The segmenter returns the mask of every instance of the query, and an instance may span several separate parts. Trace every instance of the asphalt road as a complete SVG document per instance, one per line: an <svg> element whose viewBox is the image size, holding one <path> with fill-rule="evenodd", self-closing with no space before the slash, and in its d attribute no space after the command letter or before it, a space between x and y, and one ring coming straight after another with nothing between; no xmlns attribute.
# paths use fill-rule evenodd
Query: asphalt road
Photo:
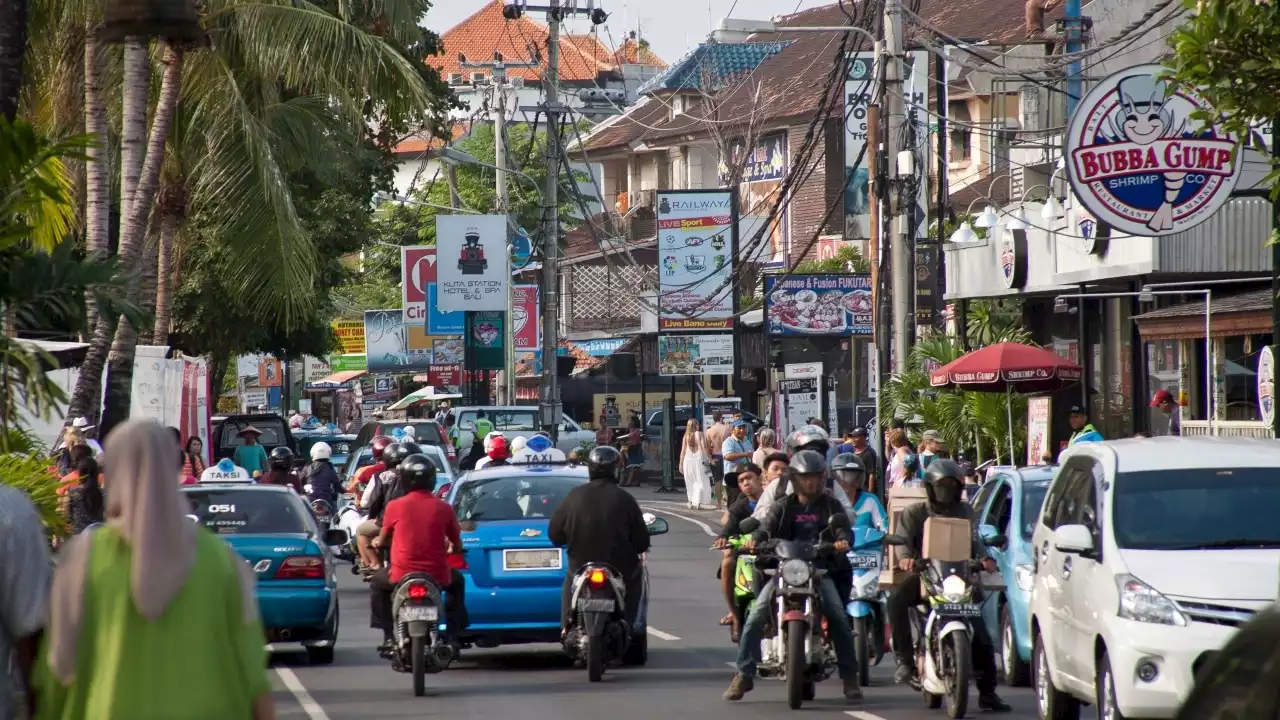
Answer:
<svg viewBox="0 0 1280 720"><path fill-rule="evenodd" d="M445 717L467 720L568 720L598 718L613 720L657 720L674 715L707 719L775 718L788 711L781 682L759 680L754 691L735 704L720 698L731 678L735 648L729 644L727 630L716 623L725 612L714 575L715 555L708 549L719 513L686 511L679 495L661 495L642 488L636 492L644 507L669 519L670 533L655 539L651 558L650 653L647 667L611 669L600 684L588 683L585 670L573 668L556 645L469 650L447 672L427 677L427 696L414 699L409 675L394 672L374 651L381 635L368 627L368 587L341 568L341 629L334 665L309 667L304 655L275 654L272 672L279 717L314 720L380 720ZM926 710L918 694L892 683L892 661L888 656L873 672L873 681L860 705L845 705L836 678L817 685L817 700L798 711L805 717L868 720L920 720L945 717L944 712ZM1001 688L1002 696L1014 706L1014 712L1000 717L1023 720L1036 717L1030 690ZM970 717L987 716L973 709Z"/></svg>

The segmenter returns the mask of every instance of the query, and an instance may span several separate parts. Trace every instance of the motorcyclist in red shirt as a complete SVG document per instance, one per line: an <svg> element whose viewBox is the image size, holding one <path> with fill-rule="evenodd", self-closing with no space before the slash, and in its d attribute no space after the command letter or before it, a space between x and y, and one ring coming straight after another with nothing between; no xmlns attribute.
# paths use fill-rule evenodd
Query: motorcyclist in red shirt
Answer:
<svg viewBox="0 0 1280 720"><path fill-rule="evenodd" d="M460 572L449 565L448 554L462 551L459 521L452 507L433 494L436 482L436 469L425 455L413 454L401 461L398 468L400 483L407 493L387 503L379 536L372 542L375 549L390 545L390 562L370 577L373 625L384 630L384 648L391 646L393 636L392 597L395 587L407 573L426 573L445 593L445 612L448 633L455 634L468 626L465 608L465 581Z"/></svg>
<svg viewBox="0 0 1280 720"><path fill-rule="evenodd" d="M383 453L386 447L394 441L386 436L381 435L373 437L370 444L374 464L359 469L354 474L345 491L354 494L359 498L364 488L376 475L385 471L387 467L383 460Z"/></svg>

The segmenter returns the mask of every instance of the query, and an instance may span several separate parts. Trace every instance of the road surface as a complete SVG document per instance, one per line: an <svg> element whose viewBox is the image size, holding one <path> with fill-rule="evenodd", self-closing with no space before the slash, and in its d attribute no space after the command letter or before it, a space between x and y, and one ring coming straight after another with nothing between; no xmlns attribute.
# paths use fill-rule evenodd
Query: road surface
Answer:
<svg viewBox="0 0 1280 720"><path fill-rule="evenodd" d="M414 698L409 675L395 672L374 652L381 633L368 627L368 587L340 567L342 625L334 665L309 667L304 655L275 654L271 673L279 717L297 720L391 720L397 718L449 718L453 720L660 720L671 717L747 720L777 718L788 713L782 682L757 680L756 689L736 704L720 698L731 678L735 648L729 644L727 630L716 623L725 612L714 575L716 555L708 551L719 513L687 511L677 495L660 495L645 487L636 491L642 505L668 519L671 532L656 538L650 560L651 586L649 661L647 667L610 669L601 683L588 683L585 670L574 669L556 646L521 646L488 650L470 648L449 671L427 677L427 697ZM944 712L926 710L918 694L891 683L891 657L873 669L873 682L861 704L845 705L836 678L818 684L817 699L799 711L803 717L866 720L917 720L946 718ZM1017 720L1034 719L1034 698L1028 689L1000 688L1003 697L1014 706L1014 712L1001 717ZM989 715L976 711L976 689L971 698L971 718Z"/></svg>

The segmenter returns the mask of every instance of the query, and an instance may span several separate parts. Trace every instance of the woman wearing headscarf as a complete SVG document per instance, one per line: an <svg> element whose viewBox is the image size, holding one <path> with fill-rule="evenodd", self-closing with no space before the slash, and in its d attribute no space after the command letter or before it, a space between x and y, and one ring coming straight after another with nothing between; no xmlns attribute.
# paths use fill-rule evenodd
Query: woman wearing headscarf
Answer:
<svg viewBox="0 0 1280 720"><path fill-rule="evenodd" d="M101 523L104 519L104 497L100 484L100 474L97 462L91 456L80 460L76 468L78 483L69 489L63 497L64 510L70 535L78 534L94 523Z"/></svg>
<svg viewBox="0 0 1280 720"><path fill-rule="evenodd" d="M129 718L135 720L168 718L270 720L274 712L251 570L223 541L185 517L191 508L172 478L180 460L179 449L163 426L149 421L131 421L115 429L106 441L113 457L105 526L76 536L62 548L54 577L49 621L37 670L38 720Z"/></svg>
<svg viewBox="0 0 1280 720"><path fill-rule="evenodd" d="M766 465L766 459L771 455L780 451L777 445L777 435L775 430L766 427L760 430L758 437L758 448L753 452L752 463L762 468Z"/></svg>

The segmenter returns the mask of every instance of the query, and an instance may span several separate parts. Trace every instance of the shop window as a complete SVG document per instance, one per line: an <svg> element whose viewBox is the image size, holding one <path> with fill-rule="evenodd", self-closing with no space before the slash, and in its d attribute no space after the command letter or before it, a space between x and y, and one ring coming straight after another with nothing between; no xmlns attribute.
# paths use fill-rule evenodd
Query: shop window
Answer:
<svg viewBox="0 0 1280 720"><path fill-rule="evenodd" d="M1224 357L1226 386L1225 393L1226 398L1225 419L1229 421L1250 421L1261 422L1262 418L1258 406L1257 369L1258 355L1262 348L1272 343L1271 334L1261 335L1237 336L1225 338L1224 343L1225 348Z"/></svg>
<svg viewBox="0 0 1280 720"><path fill-rule="evenodd" d="M954 101L948 103L948 109L949 119L954 122L949 124L948 143L949 161L955 163L961 163L971 161L971 139L972 135L971 118L967 101Z"/></svg>
<svg viewBox="0 0 1280 720"><path fill-rule="evenodd" d="M1168 390L1177 399L1180 389L1179 383L1180 361L1180 342L1175 340L1160 340L1146 343L1146 349L1148 388L1152 394L1161 389ZM1148 426L1152 435L1168 435L1169 417L1157 408L1149 408ZM1191 419L1190 413L1184 410L1182 414L1184 419Z"/></svg>

